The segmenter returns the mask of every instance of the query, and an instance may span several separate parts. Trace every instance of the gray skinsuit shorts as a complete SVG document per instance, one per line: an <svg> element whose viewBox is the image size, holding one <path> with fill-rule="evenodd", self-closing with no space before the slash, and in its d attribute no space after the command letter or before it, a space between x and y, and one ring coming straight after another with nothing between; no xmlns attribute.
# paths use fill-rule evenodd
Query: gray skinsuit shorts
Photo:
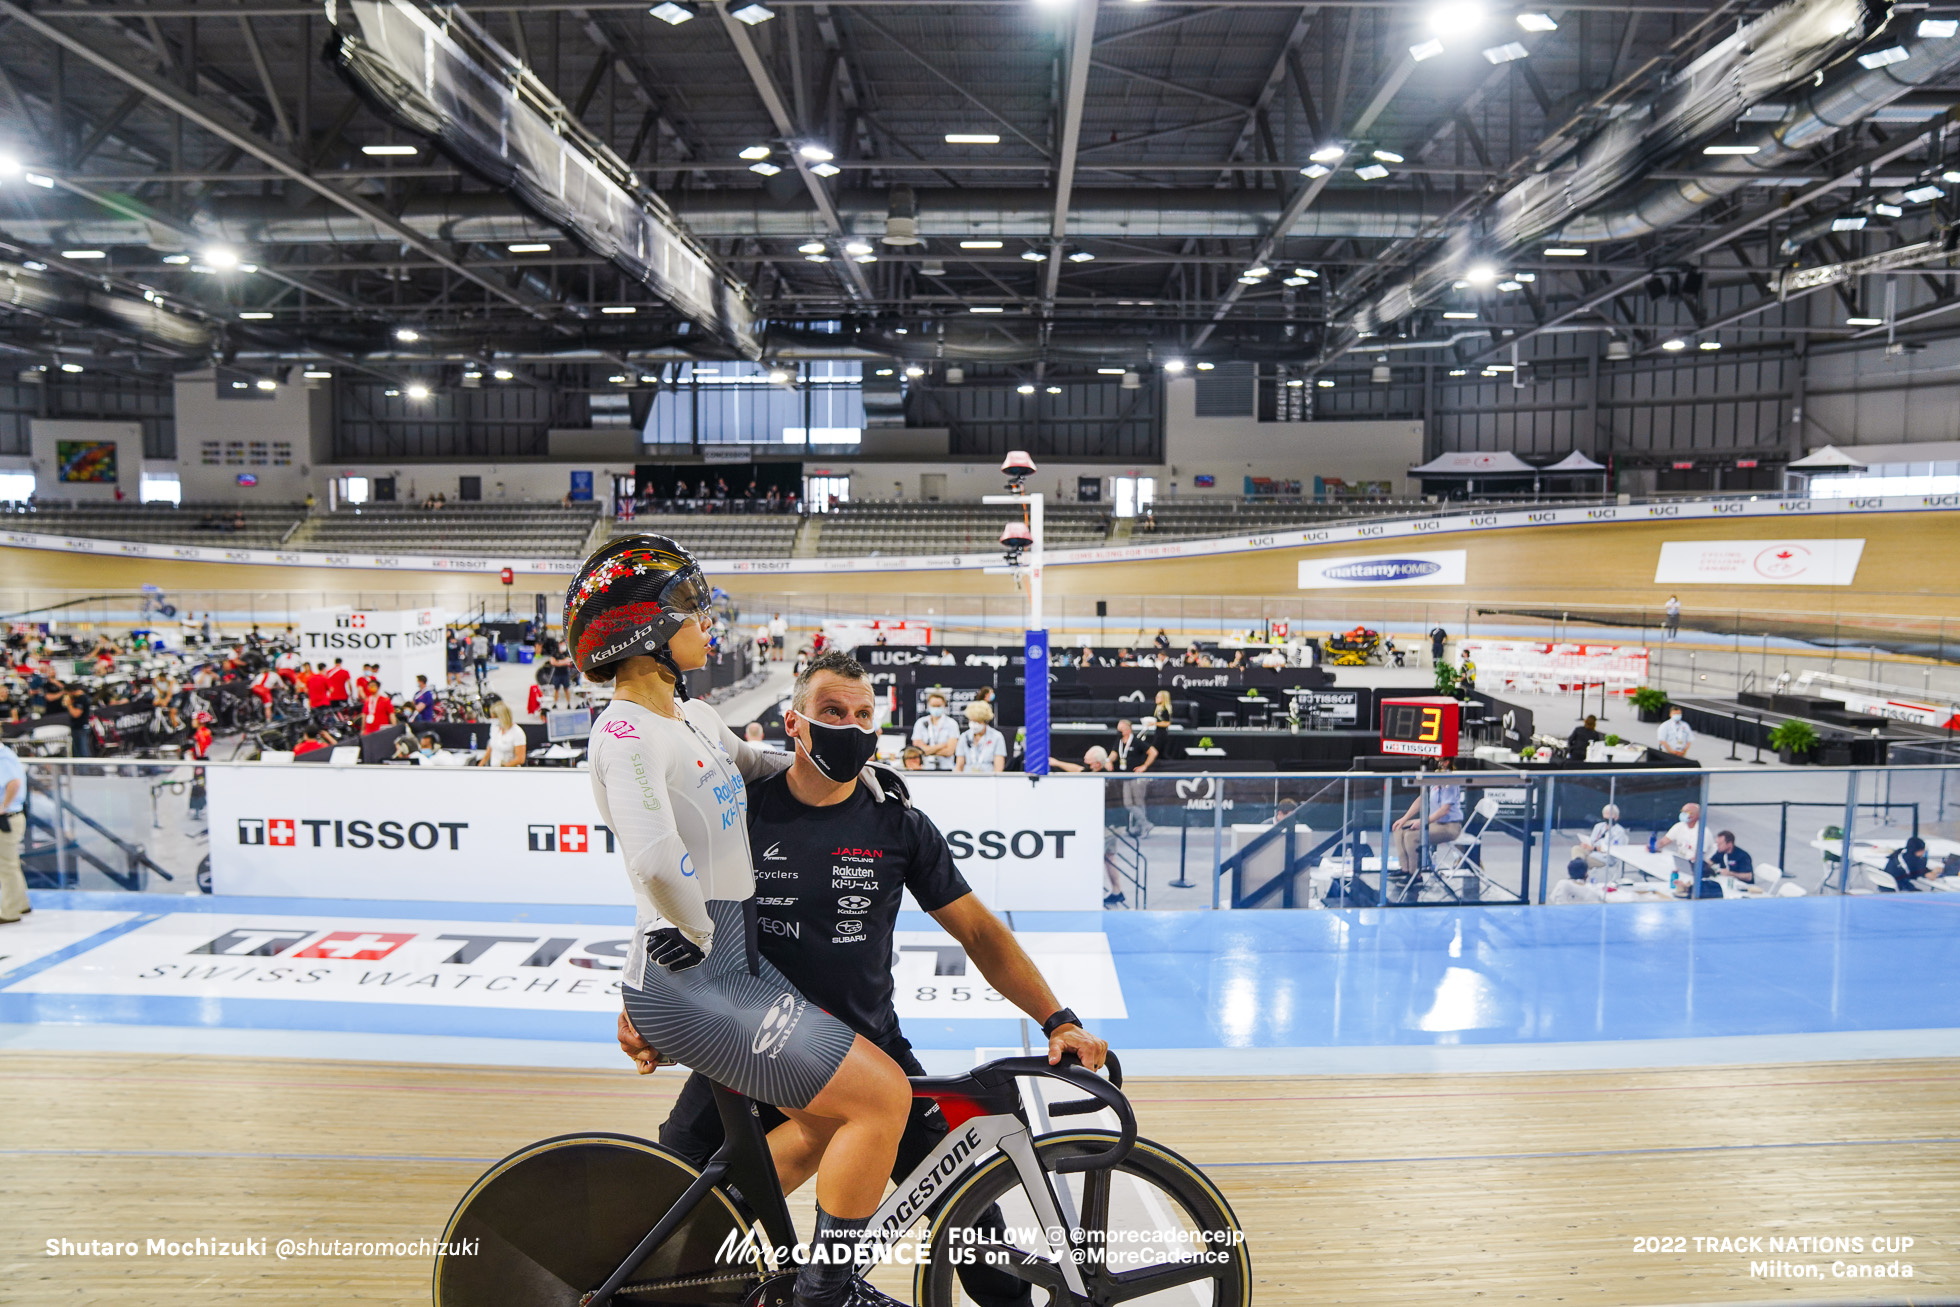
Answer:
<svg viewBox="0 0 1960 1307"><path fill-rule="evenodd" d="M712 901L706 906L716 928L714 951L701 965L677 973L648 962L643 989L623 985L625 1008L637 1032L666 1060L676 1061L745 1096L780 1107L803 1108L826 1086L849 1053L855 1034L839 1020L805 999L759 951L744 902Z"/></svg>

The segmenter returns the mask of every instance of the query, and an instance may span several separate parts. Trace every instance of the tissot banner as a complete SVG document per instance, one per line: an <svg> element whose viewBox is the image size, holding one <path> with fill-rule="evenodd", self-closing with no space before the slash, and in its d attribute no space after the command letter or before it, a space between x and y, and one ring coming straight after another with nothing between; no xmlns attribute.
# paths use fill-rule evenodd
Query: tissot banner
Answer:
<svg viewBox="0 0 1960 1307"><path fill-rule="evenodd" d="M1440 551L1404 551L1393 554L1304 559L1300 562L1298 586L1303 589L1403 586L1454 586L1466 582L1466 550L1444 550Z"/></svg>
<svg viewBox="0 0 1960 1307"><path fill-rule="evenodd" d="M1783 585L1852 585L1865 542L1860 539L1792 539L1672 541L1663 542L1654 581L1664 584Z"/></svg>
<svg viewBox="0 0 1960 1307"><path fill-rule="evenodd" d="M263 766L214 768L210 773L212 889L230 895L391 900L626 905L632 902L621 856L592 799L588 772L565 769L446 769L382 766L336 768ZM1049 777L1035 782L1015 773L990 776L908 776L914 801L944 832L959 868L984 902L997 910L1093 910L1099 908L1103 839L1101 781L1087 777Z"/></svg>

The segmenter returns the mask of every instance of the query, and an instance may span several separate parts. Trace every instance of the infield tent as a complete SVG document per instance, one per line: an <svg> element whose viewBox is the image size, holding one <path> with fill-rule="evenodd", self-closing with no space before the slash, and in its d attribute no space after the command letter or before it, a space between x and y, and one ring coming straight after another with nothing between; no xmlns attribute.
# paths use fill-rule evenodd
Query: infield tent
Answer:
<svg viewBox="0 0 1960 1307"><path fill-rule="evenodd" d="M1490 489L1489 483L1535 479L1538 470L1509 451L1459 451L1440 455L1428 463L1411 468L1411 475L1423 479L1425 493L1429 493L1431 481L1462 482L1460 493L1467 495L1476 493L1480 481L1484 482L1486 491ZM1448 489L1457 490L1453 483Z"/></svg>

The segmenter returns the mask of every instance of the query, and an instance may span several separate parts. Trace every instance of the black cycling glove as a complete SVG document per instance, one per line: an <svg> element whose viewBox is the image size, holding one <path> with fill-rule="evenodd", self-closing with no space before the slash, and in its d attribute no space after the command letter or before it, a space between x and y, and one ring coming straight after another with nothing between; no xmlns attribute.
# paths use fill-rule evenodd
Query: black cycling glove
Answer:
<svg viewBox="0 0 1960 1307"><path fill-rule="evenodd" d="M699 965L706 957L705 951L684 936L677 927L665 927L650 932L647 942L647 950L650 960L671 972L679 972Z"/></svg>

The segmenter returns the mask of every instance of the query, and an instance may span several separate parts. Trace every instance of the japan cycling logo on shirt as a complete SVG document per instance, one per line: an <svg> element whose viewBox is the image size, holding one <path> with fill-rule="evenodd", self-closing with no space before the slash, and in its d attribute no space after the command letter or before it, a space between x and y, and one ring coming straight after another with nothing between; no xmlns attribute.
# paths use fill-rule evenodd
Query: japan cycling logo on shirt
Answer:
<svg viewBox="0 0 1960 1307"><path fill-rule="evenodd" d="M788 1043L800 1015L803 1000L793 993L786 991L780 995L763 1015L752 1041L751 1050L753 1054L776 1057Z"/></svg>

